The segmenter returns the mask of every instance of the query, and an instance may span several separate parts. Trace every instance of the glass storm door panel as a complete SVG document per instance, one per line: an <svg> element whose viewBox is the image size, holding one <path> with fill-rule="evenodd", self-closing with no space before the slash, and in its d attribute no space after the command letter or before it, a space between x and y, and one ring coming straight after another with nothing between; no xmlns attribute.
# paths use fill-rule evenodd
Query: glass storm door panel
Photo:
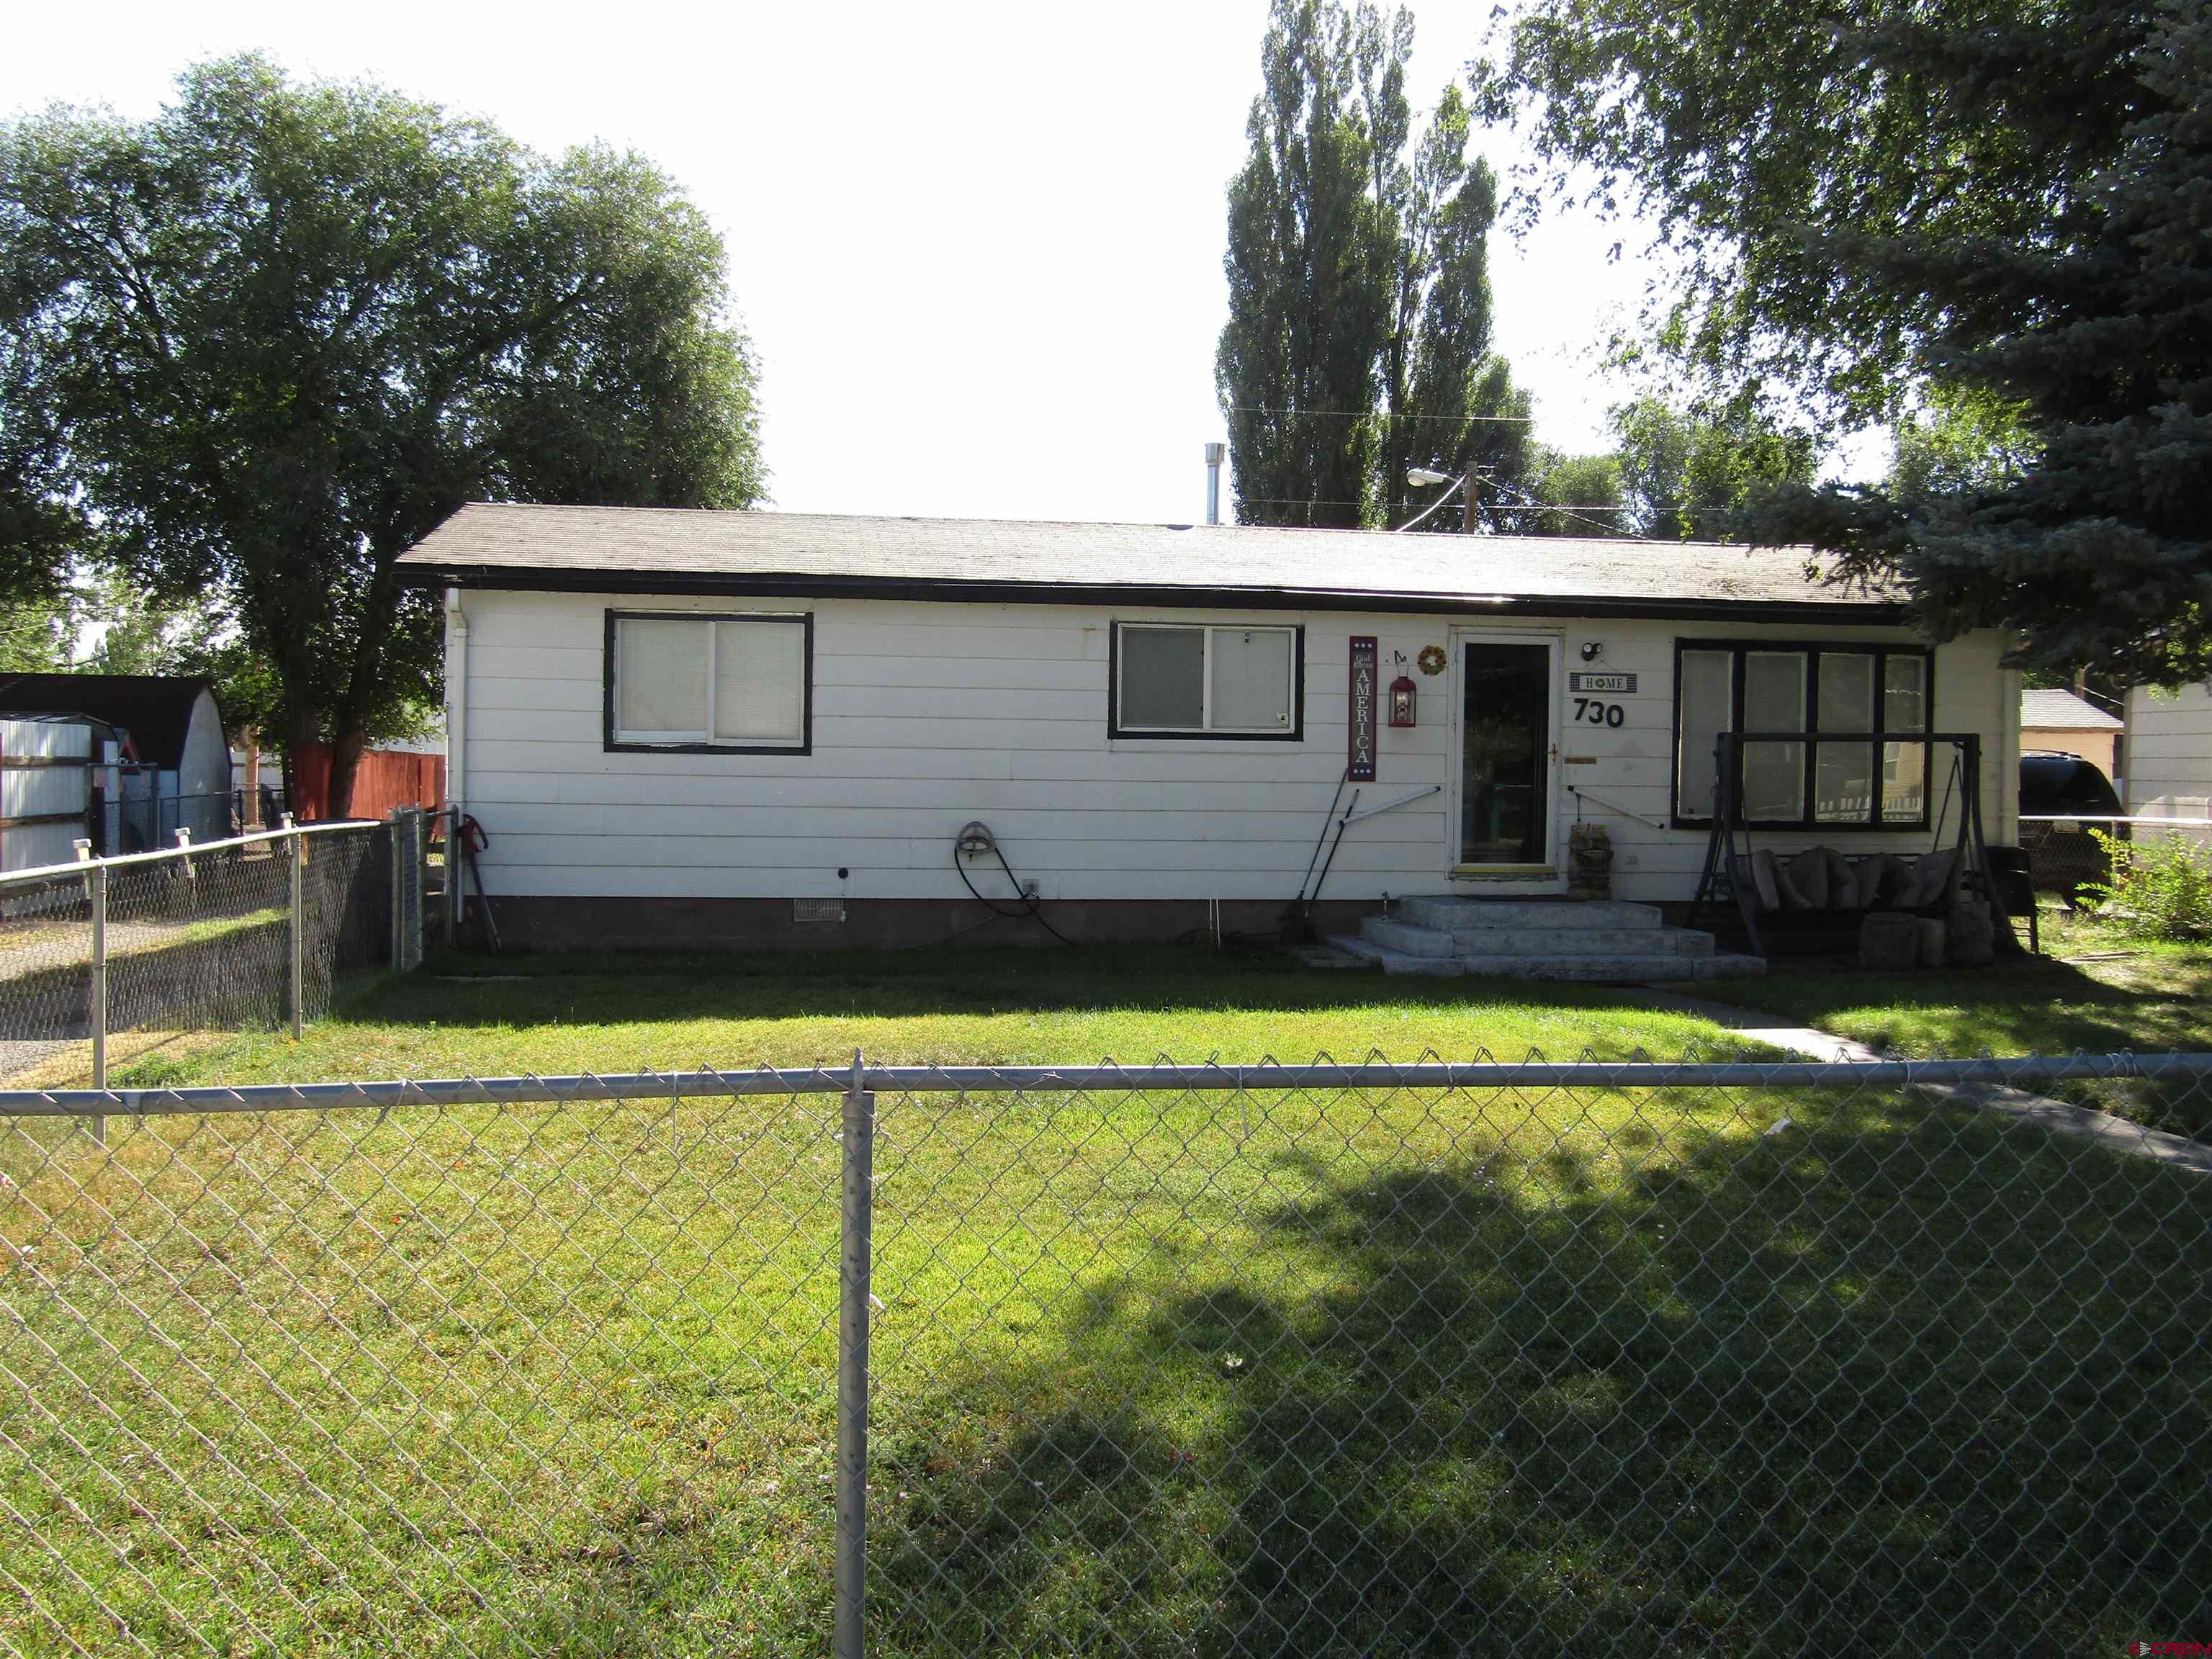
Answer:
<svg viewBox="0 0 2212 1659"><path fill-rule="evenodd" d="M1552 647L1547 642L1519 643L1476 640L1463 643L1459 864L1472 866L1544 866L1549 857Z"/></svg>

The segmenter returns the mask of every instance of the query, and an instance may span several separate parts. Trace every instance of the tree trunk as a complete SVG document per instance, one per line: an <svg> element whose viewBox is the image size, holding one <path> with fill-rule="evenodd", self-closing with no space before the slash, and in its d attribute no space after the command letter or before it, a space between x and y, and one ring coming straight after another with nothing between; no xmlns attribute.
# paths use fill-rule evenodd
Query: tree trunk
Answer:
<svg viewBox="0 0 2212 1659"><path fill-rule="evenodd" d="M291 812L296 821L305 821L305 803L301 793L303 758L308 746L317 743L319 732L312 710L303 708L304 699L293 699L287 686L288 700L291 704L287 715L288 735L283 765L286 809Z"/></svg>
<svg viewBox="0 0 2212 1659"><path fill-rule="evenodd" d="M334 736L331 744L325 811L331 819L343 818L350 815L353 788L365 744L360 726L348 720Z"/></svg>

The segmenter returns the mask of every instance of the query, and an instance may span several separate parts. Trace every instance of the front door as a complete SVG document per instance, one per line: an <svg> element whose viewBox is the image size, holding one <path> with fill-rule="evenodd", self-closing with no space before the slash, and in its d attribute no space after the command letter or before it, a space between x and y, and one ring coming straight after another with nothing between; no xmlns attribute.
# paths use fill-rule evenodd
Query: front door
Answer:
<svg viewBox="0 0 2212 1659"><path fill-rule="evenodd" d="M1554 810L1556 640L1547 636L1484 635L1461 636L1456 868L1467 871L1544 876L1555 872Z"/></svg>

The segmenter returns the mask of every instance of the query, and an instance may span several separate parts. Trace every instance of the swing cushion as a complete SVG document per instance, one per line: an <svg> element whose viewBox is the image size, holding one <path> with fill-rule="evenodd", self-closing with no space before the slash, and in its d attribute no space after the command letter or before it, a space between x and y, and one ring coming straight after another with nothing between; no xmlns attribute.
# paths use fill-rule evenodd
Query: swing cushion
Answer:
<svg viewBox="0 0 2212 1659"><path fill-rule="evenodd" d="M1863 910L1874 909L1878 900L1886 870L1883 856L1868 855L1850 862L1851 872L1850 908Z"/></svg>
<svg viewBox="0 0 2212 1659"><path fill-rule="evenodd" d="M1838 911L1846 911L1859 908L1857 871L1852 861L1835 848L1825 848L1820 849L1826 856L1827 866L1828 908Z"/></svg>
<svg viewBox="0 0 2212 1659"><path fill-rule="evenodd" d="M1947 902L1955 891L1958 857L1958 849L1954 847L1930 851L1920 856L1915 866L1923 905L1931 906Z"/></svg>
<svg viewBox="0 0 2212 1659"><path fill-rule="evenodd" d="M1828 907L1830 875L1827 848L1818 847L1801 852L1790 860L1785 874L1797 908L1822 910Z"/></svg>
<svg viewBox="0 0 2212 1659"><path fill-rule="evenodd" d="M1749 882L1757 894L1760 910L1769 912L1781 909L1782 904L1774 859L1771 852L1765 849L1759 849L1747 860L1739 859L1739 879L1742 880L1747 873L1741 867L1747 862Z"/></svg>

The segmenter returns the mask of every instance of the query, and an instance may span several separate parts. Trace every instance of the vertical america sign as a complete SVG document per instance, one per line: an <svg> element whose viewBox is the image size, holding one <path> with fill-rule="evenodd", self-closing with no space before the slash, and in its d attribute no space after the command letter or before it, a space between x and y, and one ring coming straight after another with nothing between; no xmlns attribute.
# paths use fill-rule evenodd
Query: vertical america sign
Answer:
<svg viewBox="0 0 2212 1659"><path fill-rule="evenodd" d="M1347 778L1353 781L1372 781L1376 779L1378 657L1376 636L1352 636L1350 641L1350 672L1347 719Z"/></svg>

